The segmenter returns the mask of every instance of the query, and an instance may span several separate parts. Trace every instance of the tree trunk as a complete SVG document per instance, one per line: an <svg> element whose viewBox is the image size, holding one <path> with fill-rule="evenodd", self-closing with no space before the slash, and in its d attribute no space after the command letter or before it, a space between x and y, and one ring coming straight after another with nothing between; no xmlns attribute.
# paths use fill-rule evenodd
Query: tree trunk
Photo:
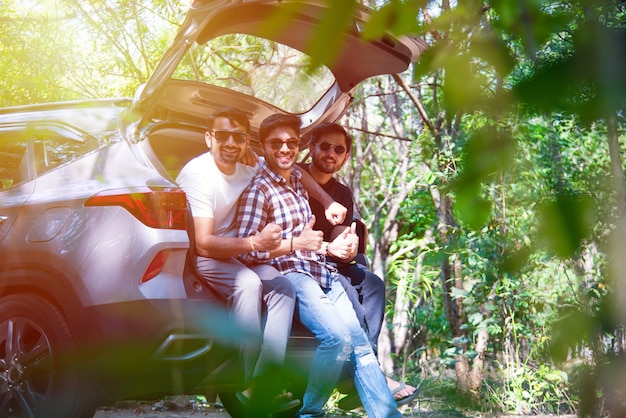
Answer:
<svg viewBox="0 0 626 418"><path fill-rule="evenodd" d="M626 261L624 257L626 250L626 192L624 182L623 162L620 150L617 115L613 113L607 117L607 126L614 190L618 212L617 228L613 233L610 252L610 274L615 291L615 300L617 304L617 314L616 323L626 324ZM619 370L612 370L612 366L603 371L601 379L605 380L609 409L613 416L624 416L623 395L626 391L626 366L624 362L614 362L614 366Z"/></svg>
<svg viewBox="0 0 626 418"><path fill-rule="evenodd" d="M475 351L477 352L477 356L473 360L472 367L469 379L469 388L472 393L478 393L482 384L484 373L484 366L485 354L489 339L489 334L487 328L481 328L477 334L475 345Z"/></svg>
<svg viewBox="0 0 626 418"><path fill-rule="evenodd" d="M607 125L609 145L609 149L613 179L613 184L618 212L618 231L613 235L612 250L612 276L615 282L618 307L621 323L626 323L626 279L625 272L626 264L623 256L626 252L626 192L624 184L624 178L623 163L620 149L619 138L619 134L617 128L617 115L611 114L607 119Z"/></svg>
<svg viewBox="0 0 626 418"><path fill-rule="evenodd" d="M463 354L467 346L462 342L465 334L461 327L464 321L463 317L462 302L461 298L453 299L453 287L462 288L462 281L461 260L457 257L452 258L446 254L441 257L441 281L443 293L443 302L452 337L460 351L455 357L455 367L457 387L461 393L470 393L472 388L468 358ZM438 230L441 246L446 247L450 242L451 230L455 225L452 215L452 200L435 187L431 187L431 196L437 209L439 224Z"/></svg>
<svg viewBox="0 0 626 418"><path fill-rule="evenodd" d="M408 292L410 285L409 275L406 271L399 280L397 284L392 324L394 328L393 336L394 338L394 352L396 355L401 353L405 347L407 339L407 331L409 324L409 310L410 300L408 296Z"/></svg>

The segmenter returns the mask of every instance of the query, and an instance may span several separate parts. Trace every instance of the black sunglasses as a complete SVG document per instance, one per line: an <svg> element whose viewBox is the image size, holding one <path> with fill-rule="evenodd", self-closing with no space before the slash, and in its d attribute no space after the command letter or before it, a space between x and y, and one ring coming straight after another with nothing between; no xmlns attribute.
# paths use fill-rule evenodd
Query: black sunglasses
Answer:
<svg viewBox="0 0 626 418"><path fill-rule="evenodd" d="M218 142L223 143L227 141L232 136L235 143L240 144L244 144L248 138L248 134L244 132L236 131L215 130L211 132L212 134Z"/></svg>
<svg viewBox="0 0 626 418"><path fill-rule="evenodd" d="M315 144L323 151L327 151L332 148L334 152L338 155L343 155L346 151L346 147L345 147L341 145L335 145L325 142Z"/></svg>
<svg viewBox="0 0 626 418"><path fill-rule="evenodd" d="M280 150L283 146L283 144L287 144L287 147L291 150L296 149L299 145L299 140L295 139L290 139L286 141L284 141L277 139L270 139L272 140L267 140L263 142L268 143L273 150Z"/></svg>

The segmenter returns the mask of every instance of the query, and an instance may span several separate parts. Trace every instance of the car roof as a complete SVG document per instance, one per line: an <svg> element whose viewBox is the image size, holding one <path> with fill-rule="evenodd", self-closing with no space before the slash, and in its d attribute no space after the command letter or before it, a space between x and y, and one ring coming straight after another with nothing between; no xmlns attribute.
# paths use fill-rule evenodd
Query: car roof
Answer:
<svg viewBox="0 0 626 418"><path fill-rule="evenodd" d="M59 123L71 126L86 132L93 133L111 131L117 129L120 114L130 106L131 100L127 98L109 98L107 99L79 100L17 106L0 108L0 127L9 124L48 123Z"/></svg>

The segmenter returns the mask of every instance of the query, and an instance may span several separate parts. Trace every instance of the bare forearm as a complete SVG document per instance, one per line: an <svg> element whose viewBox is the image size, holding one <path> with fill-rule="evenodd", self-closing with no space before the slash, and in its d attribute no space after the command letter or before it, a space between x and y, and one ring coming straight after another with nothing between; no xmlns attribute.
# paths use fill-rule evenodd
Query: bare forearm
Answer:
<svg viewBox="0 0 626 418"><path fill-rule="evenodd" d="M270 258L274 258L282 256L293 252L301 248L297 248L297 238L293 238L283 239L282 238L280 246L276 249L270 252Z"/></svg>
<svg viewBox="0 0 626 418"><path fill-rule="evenodd" d="M288 238L281 241L281 245L275 250L271 252L271 257L273 258L292 253L299 250L320 252L322 247L322 233L319 231L314 231L307 227L301 235Z"/></svg>
<svg viewBox="0 0 626 418"><path fill-rule="evenodd" d="M315 180L306 170L299 170L302 175L301 178L301 182L311 197L320 202L325 207L325 216L332 225L337 225L343 223L348 212L348 208L335 201Z"/></svg>
<svg viewBox="0 0 626 418"><path fill-rule="evenodd" d="M309 194L318 201L326 208L331 205L335 200L327 193L322 188L306 170L299 169L301 175L301 181L303 185Z"/></svg>
<svg viewBox="0 0 626 418"><path fill-rule="evenodd" d="M196 250L197 254L204 257L221 259L226 258L235 257L241 254L249 252L252 250L252 246L250 242L250 238L241 238L233 237L215 236L211 239L207 239L203 242L196 239Z"/></svg>

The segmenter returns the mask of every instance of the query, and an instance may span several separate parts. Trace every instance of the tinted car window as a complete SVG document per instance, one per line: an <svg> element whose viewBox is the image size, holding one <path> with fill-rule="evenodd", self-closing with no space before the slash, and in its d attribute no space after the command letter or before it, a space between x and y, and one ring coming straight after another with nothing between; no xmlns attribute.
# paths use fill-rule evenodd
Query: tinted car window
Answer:
<svg viewBox="0 0 626 418"><path fill-rule="evenodd" d="M21 183L28 179L27 162L25 157L27 148L27 141L22 133L22 130L11 129L9 130L0 130L0 189L6 189Z"/></svg>
<svg viewBox="0 0 626 418"><path fill-rule="evenodd" d="M176 79L198 81L226 88L257 98L292 113L302 113L309 110L332 85L335 80L333 75L328 68L321 66L312 71L309 67L309 58L300 52L282 44L254 36L241 34L228 34L214 39L202 45L195 44L189 51L173 75Z"/></svg>
<svg viewBox="0 0 626 418"><path fill-rule="evenodd" d="M76 159L90 151L94 150L98 148L98 143L96 139L85 134L81 134L58 127L50 126L52 127L37 127L34 131L34 144L37 172L39 176L47 171Z"/></svg>

